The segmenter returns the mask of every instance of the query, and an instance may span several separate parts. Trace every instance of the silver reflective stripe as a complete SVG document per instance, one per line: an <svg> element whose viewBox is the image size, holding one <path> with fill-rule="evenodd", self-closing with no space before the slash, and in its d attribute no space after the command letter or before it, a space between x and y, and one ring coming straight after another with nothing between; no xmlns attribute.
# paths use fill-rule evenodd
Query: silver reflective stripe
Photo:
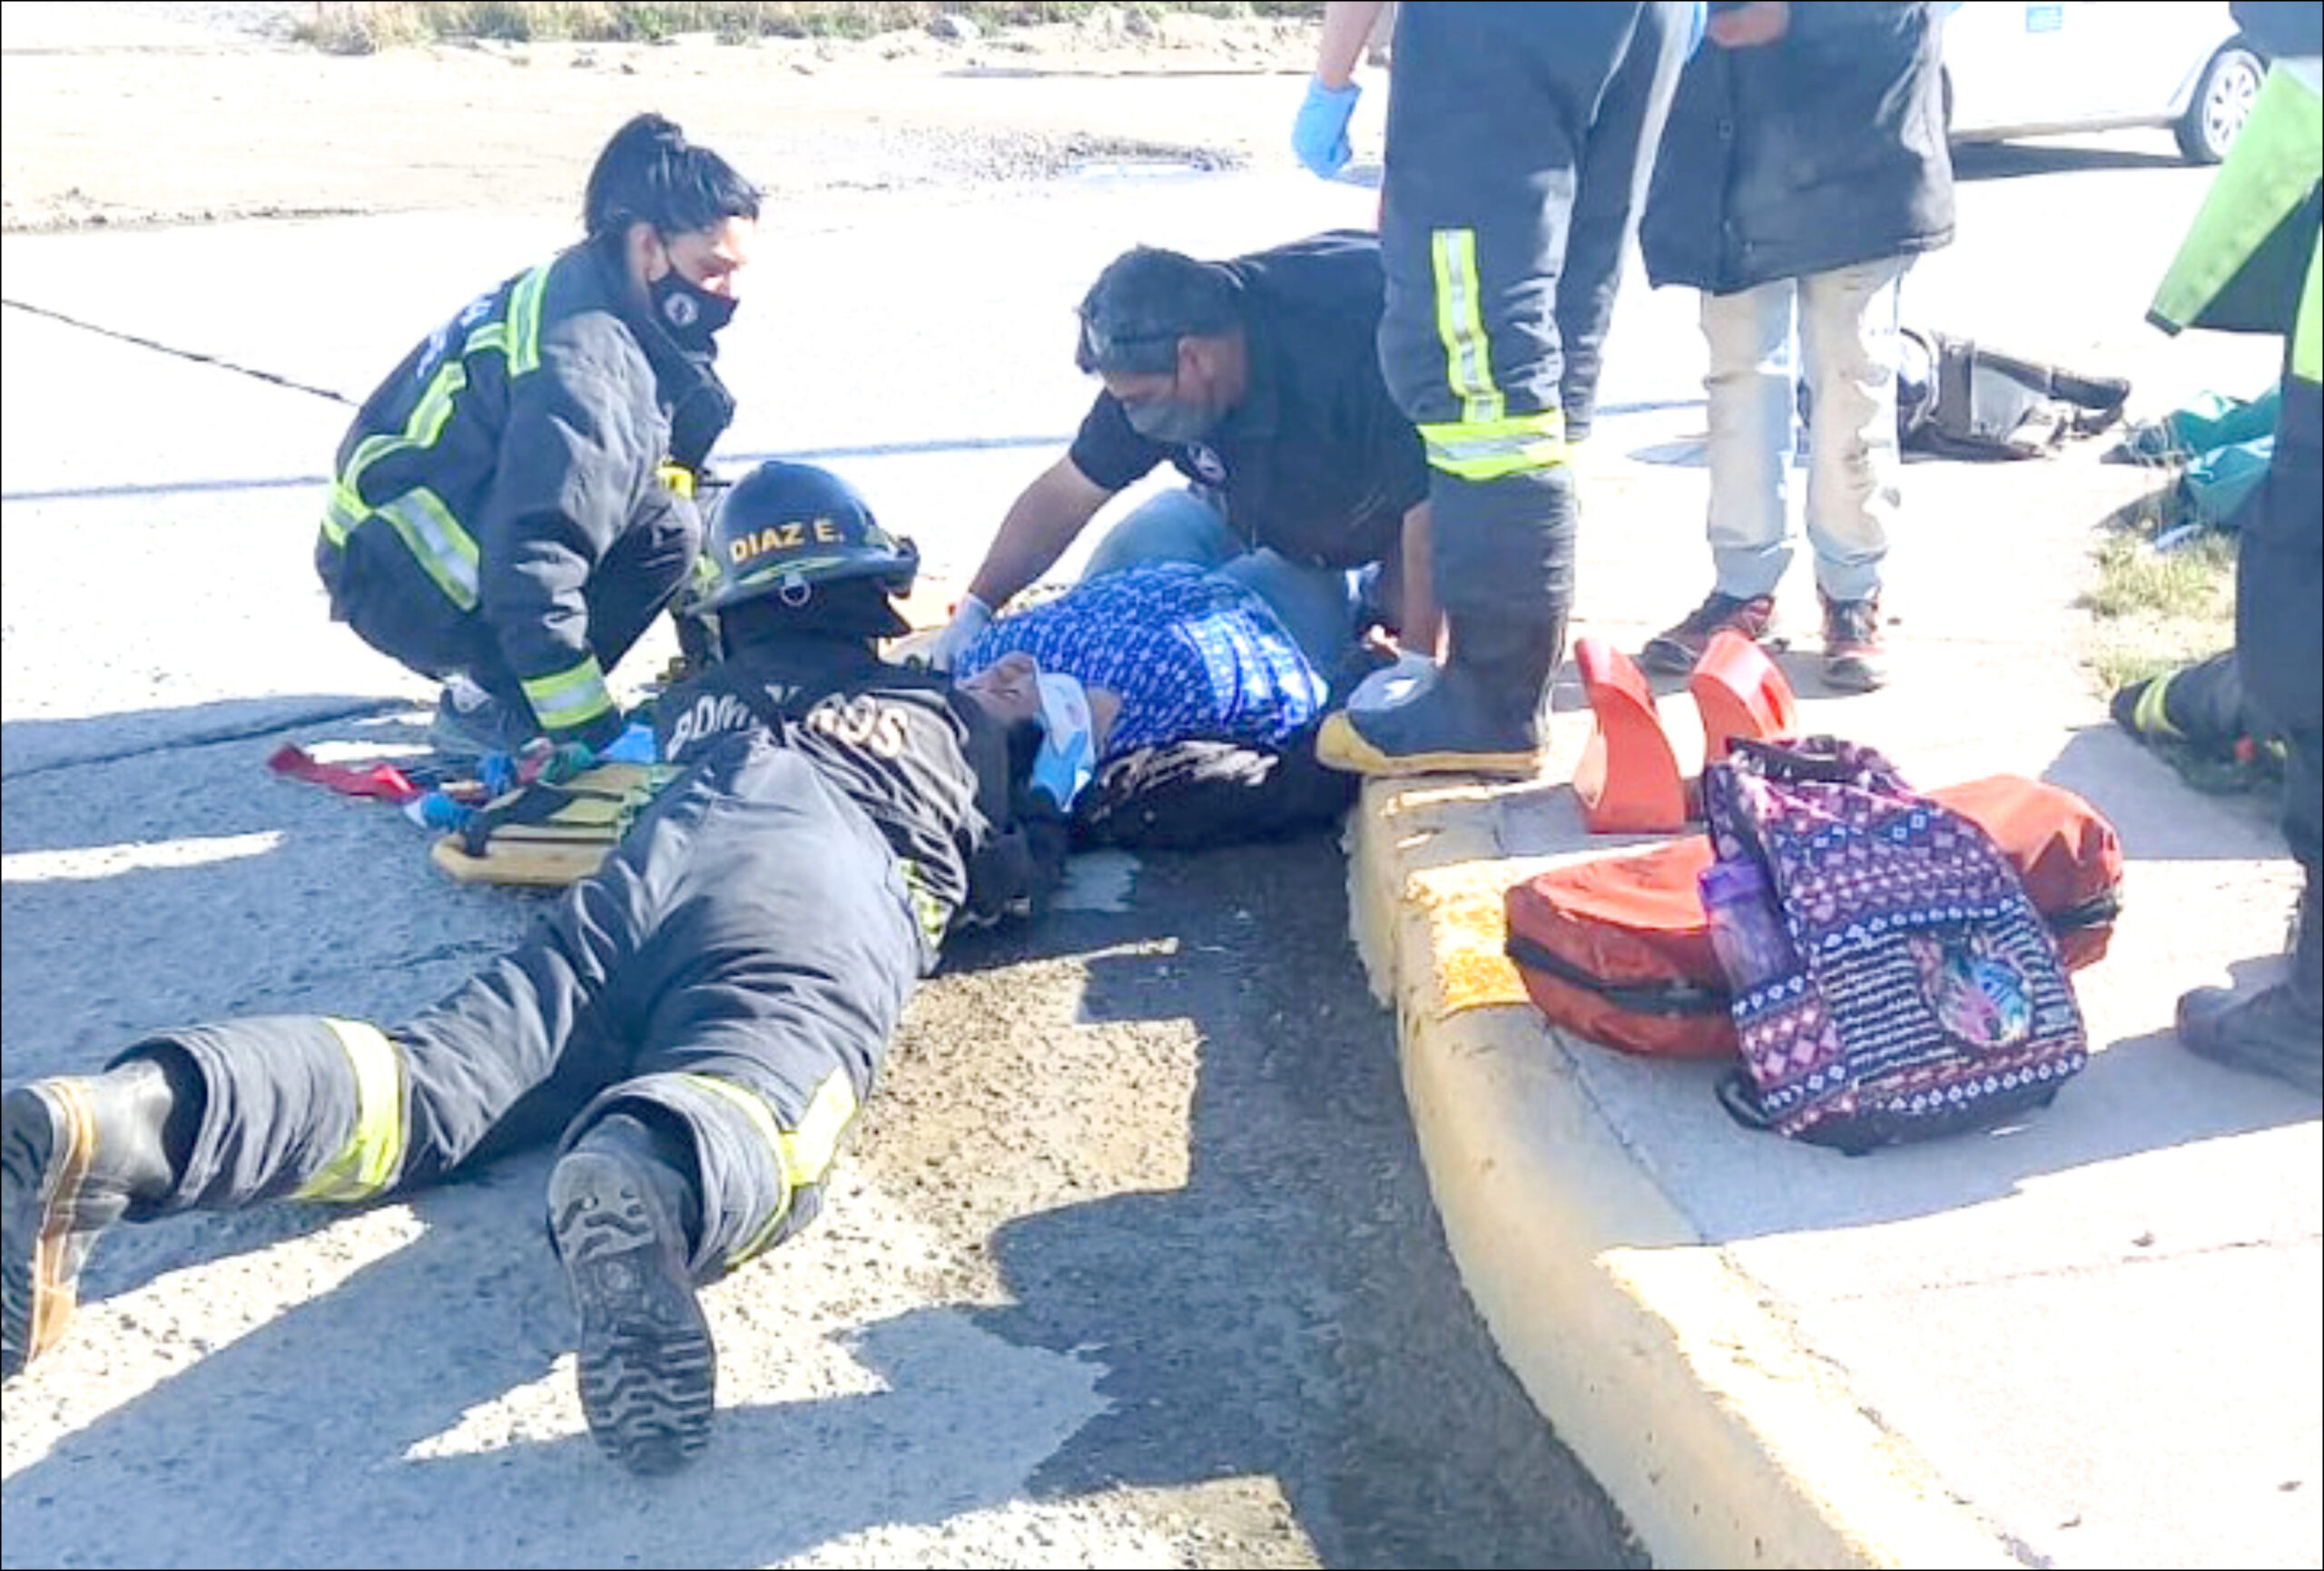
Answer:
<svg viewBox="0 0 2324 1571"><path fill-rule="evenodd" d="M1465 464L1498 459L1536 459L1547 464L1562 456L1563 441L1555 436L1528 435L1512 436L1451 441L1431 438L1426 447L1432 462Z"/></svg>
<svg viewBox="0 0 2324 1571"><path fill-rule="evenodd" d="M428 488L419 486L374 510L387 518L428 574L462 611L472 610L479 601L478 545L438 496Z"/></svg>
<svg viewBox="0 0 2324 1571"><path fill-rule="evenodd" d="M585 723L613 707L611 696L605 684L602 671L594 654L555 676L525 681L520 684L537 718L545 728L555 730L569 729Z"/></svg>
<svg viewBox="0 0 2324 1571"><path fill-rule="evenodd" d="M1448 383L1452 393L1462 400L1464 419L1482 422L1500 418L1505 405L1492 374L1489 339L1482 322L1474 230L1439 230L1433 234L1433 260L1440 337L1446 349Z"/></svg>

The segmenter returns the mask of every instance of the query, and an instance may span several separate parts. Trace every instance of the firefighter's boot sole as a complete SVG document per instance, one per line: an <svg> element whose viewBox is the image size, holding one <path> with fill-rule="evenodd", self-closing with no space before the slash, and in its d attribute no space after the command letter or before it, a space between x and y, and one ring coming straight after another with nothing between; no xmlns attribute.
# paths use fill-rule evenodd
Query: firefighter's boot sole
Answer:
<svg viewBox="0 0 2324 1571"><path fill-rule="evenodd" d="M686 1264L680 1222L658 1194L645 1166L606 1150L570 1151L557 1162L549 1180L549 1214L579 1319L576 1371L579 1396L591 1432L607 1455L637 1475L665 1475L684 1466L707 1444L714 1410L716 1352Z"/></svg>

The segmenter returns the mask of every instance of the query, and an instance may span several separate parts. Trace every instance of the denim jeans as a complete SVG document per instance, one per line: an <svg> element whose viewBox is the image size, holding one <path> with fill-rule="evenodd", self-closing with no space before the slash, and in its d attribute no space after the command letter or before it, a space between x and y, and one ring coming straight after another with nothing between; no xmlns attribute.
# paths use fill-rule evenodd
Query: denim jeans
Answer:
<svg viewBox="0 0 2324 1571"><path fill-rule="evenodd" d="M1166 562L1193 563L1236 582L1264 601L1319 674L1329 682L1354 648L1355 614L1354 576L1345 570L1295 562L1267 547L1250 548L1226 521L1222 502L1207 491L1191 486L1165 491L1143 503L1108 530L1093 549L1082 573L1085 579L1141 565Z"/></svg>
<svg viewBox="0 0 2324 1571"><path fill-rule="evenodd" d="M1709 535L1719 593L1746 599L1773 593L1791 560L1789 491L1795 450L1795 375L1804 368L1812 404L1805 526L1820 588L1832 600L1857 600L1876 594L1899 501L1900 460L1896 427L1899 286L1911 259L1897 257L1771 283L1732 294L1702 296L1701 321L1709 352Z"/></svg>

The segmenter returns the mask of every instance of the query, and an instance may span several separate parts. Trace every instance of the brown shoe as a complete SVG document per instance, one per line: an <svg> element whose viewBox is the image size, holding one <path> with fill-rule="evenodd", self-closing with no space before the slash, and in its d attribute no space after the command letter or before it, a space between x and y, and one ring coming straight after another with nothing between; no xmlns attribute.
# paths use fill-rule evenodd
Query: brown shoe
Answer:
<svg viewBox="0 0 2324 1571"><path fill-rule="evenodd" d="M1877 594L1857 600L1839 601L1822 596L1824 636L1823 673L1826 683L1838 692L1866 692L1884 686L1889 676L1881 634Z"/></svg>
<svg viewBox="0 0 2324 1571"><path fill-rule="evenodd" d="M1772 594L1742 599L1714 591L1695 611L1679 623L1652 638L1640 653L1639 663L1647 670L1665 675L1683 675L1691 672L1716 634L1732 629L1761 645L1770 644L1775 604Z"/></svg>

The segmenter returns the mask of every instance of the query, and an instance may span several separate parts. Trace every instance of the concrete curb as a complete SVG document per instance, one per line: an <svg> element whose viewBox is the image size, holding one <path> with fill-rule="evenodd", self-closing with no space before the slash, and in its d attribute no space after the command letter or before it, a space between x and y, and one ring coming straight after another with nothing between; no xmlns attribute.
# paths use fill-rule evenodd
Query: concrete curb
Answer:
<svg viewBox="0 0 2324 1571"><path fill-rule="evenodd" d="M1502 894L1511 884L1564 858L1510 854L1503 802L1540 788L1424 781L1370 782L1349 831L1352 925L1375 993L1397 1013L1403 1078L1426 1170L1457 1266L1499 1349L1534 1403L1600 1479L1659 1566L2015 1566L2024 1561L1941 1485L1925 1461L1851 1391L1846 1371L1812 1354L1728 1251L1706 1242L1604 1116L1573 1067L1576 1054L1601 1050L1569 1042L1532 1008L1502 950Z"/></svg>

